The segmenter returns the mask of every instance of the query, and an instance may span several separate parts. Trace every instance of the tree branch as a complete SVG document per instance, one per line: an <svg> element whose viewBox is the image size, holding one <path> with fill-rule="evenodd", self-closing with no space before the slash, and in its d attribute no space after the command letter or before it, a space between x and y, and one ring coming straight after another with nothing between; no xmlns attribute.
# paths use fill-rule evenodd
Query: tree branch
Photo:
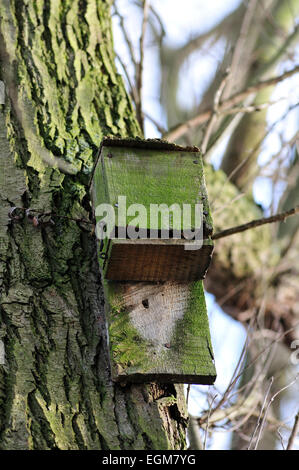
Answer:
<svg viewBox="0 0 299 470"><path fill-rule="evenodd" d="M279 221L284 221L288 217L297 214L299 211L299 206L298 206L282 213L271 216L267 218L255 219L250 222L224 230L213 235L212 238L214 240L229 236L238 233L263 225Z"/></svg>
<svg viewBox="0 0 299 470"><path fill-rule="evenodd" d="M244 100L246 97L263 89L267 87L272 86L295 74L299 72L299 66L296 66L295 68L284 73L278 76L265 80L259 82L254 85L250 86L239 92L235 94L230 98L220 103L218 109L218 113L220 114L235 106L237 104ZM183 123L178 125L174 128L168 131L163 137L164 138L171 141L176 140L181 137L185 134L191 129L199 125L204 123L209 120L213 113L213 109L208 109L199 114Z"/></svg>
<svg viewBox="0 0 299 470"><path fill-rule="evenodd" d="M234 50L230 68L231 68L231 79L228 83L225 92L224 98L230 96L234 83L234 77L237 77L238 75L237 71L239 66L242 55L244 55L246 40L248 36L250 27L256 13L257 0L249 0L243 20L241 25L240 34L237 40Z"/></svg>
<svg viewBox="0 0 299 470"><path fill-rule="evenodd" d="M137 116L138 121L143 132L144 129L144 122L142 110L142 98L143 76L144 52L144 42L147 22L148 20L149 0L143 0L143 17L141 33L139 42L140 54L140 58L139 62L137 66L136 82L137 94L136 110Z"/></svg>
<svg viewBox="0 0 299 470"><path fill-rule="evenodd" d="M291 450L293 446L294 442L299 430L299 411L298 411L295 417L294 425L290 436L289 439L287 447L286 451L287 450Z"/></svg>
<svg viewBox="0 0 299 470"><path fill-rule="evenodd" d="M207 126L206 130L202 143L202 151L203 155L205 154L212 131L217 121L218 116L219 112L219 105L221 97L225 88L230 75L230 72L228 68L215 94L212 114Z"/></svg>
<svg viewBox="0 0 299 470"><path fill-rule="evenodd" d="M263 430L267 415L269 409L275 398L281 393L290 387L298 380L299 376L299 375L297 375L294 380L287 385L283 387L277 392L272 396L265 410L264 416L262 422L260 426L259 432L255 445L254 450L257 450L257 447L260 440L261 434Z"/></svg>

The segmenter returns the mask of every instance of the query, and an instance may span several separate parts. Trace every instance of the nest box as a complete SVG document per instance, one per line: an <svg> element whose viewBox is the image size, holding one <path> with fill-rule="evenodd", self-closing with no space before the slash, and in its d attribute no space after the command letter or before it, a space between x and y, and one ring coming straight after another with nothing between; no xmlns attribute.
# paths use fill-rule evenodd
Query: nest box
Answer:
<svg viewBox="0 0 299 470"><path fill-rule="evenodd" d="M93 178L92 196L97 225L97 234L102 231L98 241L98 255L103 277L112 379L121 382L159 382L213 384L216 376L202 281L209 264L213 247L211 239L212 226L200 152L196 147L184 148L159 140L105 139L100 148ZM169 208L175 204L177 209L192 208L190 217L166 212L169 225L166 235L163 217L150 218L152 205L157 206L163 204ZM189 229L193 234L198 230L201 237L195 239L185 238ZM193 210L199 204L202 210L199 224Z"/></svg>
<svg viewBox="0 0 299 470"><path fill-rule="evenodd" d="M197 147L181 147L161 140L105 139L102 144L94 176L93 195L98 232L103 229L101 242L99 246L99 260L106 279L121 281L187 281L203 279L210 262L213 246L210 236L212 232L212 224L204 178L201 154ZM114 219L113 223L100 225L106 203Z"/></svg>

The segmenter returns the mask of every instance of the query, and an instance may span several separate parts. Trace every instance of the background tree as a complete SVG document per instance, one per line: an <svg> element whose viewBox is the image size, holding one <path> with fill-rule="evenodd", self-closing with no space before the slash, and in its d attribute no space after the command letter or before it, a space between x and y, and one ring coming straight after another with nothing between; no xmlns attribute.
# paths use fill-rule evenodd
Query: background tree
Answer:
<svg viewBox="0 0 299 470"><path fill-rule="evenodd" d="M296 144L298 137L298 97L293 91L295 86L298 28L295 21L299 11L299 1L256 0L242 1L216 24L207 29L202 26L202 13L209 7L202 2L193 2L193 16L198 19L198 33L194 27L188 36L188 21L182 31L185 41L171 42L167 34L169 22L175 21L174 15L164 14L161 4L153 0L148 2L118 1L115 5L115 16L127 47L127 55L118 54L119 63L127 80L127 85L137 109L142 96L157 93L163 109L157 114L157 106L150 107L153 100L145 99L144 110L146 128L156 126L157 134L178 143L199 145L203 150L206 163L206 177L216 231L294 207L298 202L298 158ZM208 417L210 434L216 428L234 430L233 448L271 448L280 442L280 428L286 431L284 438L286 444L292 425L281 422L280 399L295 387L296 367L290 360L293 342L298 336L298 270L293 261L298 255L298 216L274 226L267 226L217 240L212 263L205 282L206 289L213 294L224 311L247 326L248 338L230 387L223 396L212 387L209 395L210 411L191 421L200 425L204 441ZM136 78L147 53L153 57L156 46L160 70L158 86L148 86L144 91ZM139 51L141 42L137 42L130 28L130 17L133 11L144 14L139 24L148 23L145 55ZM284 112L279 114L275 109L278 86L293 75L284 91L292 97L285 102ZM266 183L271 189L269 207L260 207L257 188L261 194ZM204 87L199 83L205 76L206 56L214 56L214 69ZM182 18L187 7L172 4L172 8L180 8ZM277 150L272 149L268 139L279 142ZM199 435L192 427L190 433L191 445L195 445L192 436ZM275 394L274 404L267 408L268 403ZM129 6L130 15L126 14L124 5ZM278 118L268 120L272 113ZM241 387L237 394L236 383ZM218 399L211 400L218 392ZM265 159L265 144L268 154Z"/></svg>
<svg viewBox="0 0 299 470"><path fill-rule="evenodd" d="M102 0L39 0L32 2L2 0L0 7L0 78L5 84L5 104L0 106L0 154L1 196L0 234L1 284L0 338L4 347L5 361L0 367L0 445L2 449L159 449L184 447L187 416L182 386L154 385L122 387L112 384L109 377L104 318L104 298L95 253L95 238L91 231L92 213L89 196L90 177L96 152L103 135L141 136L144 122L142 98L146 30L161 47L161 101L168 119L165 135L168 139L202 145L208 160L221 136L231 136L219 171L207 163L206 174L209 193L213 206L216 231L262 216L261 208L254 202L250 189L258 171L257 158L267 130L265 110L253 112L269 101L269 86L247 90L274 76L278 82L275 66L288 55L291 60L297 29L293 29L298 1L280 1L250 2L239 7L212 30L189 41L179 50L171 50L163 44L160 17L149 2L138 2L137 7L142 14L136 50L121 14L117 11L131 55L134 77L127 74L126 80L133 98L134 110L115 65L111 31L110 2ZM213 401L209 411L191 422L200 424L205 434L219 423L241 431L234 445L239 448L248 446L262 409L252 445L261 437L259 432L265 421L277 427L280 422L268 412L267 403L274 390L269 388L267 377L276 377L269 384L279 387L272 344L279 350L280 366L289 363L288 347L296 336L296 267L293 262L298 247L297 218L292 218L279 228L273 243L275 227L266 226L218 240L212 266L206 281L206 288L213 293L227 313L250 325L248 339L249 349L245 347L236 375L242 374L243 380L235 403L229 395L236 392L233 386L224 396ZM177 98L180 68L188 56L207 41L213 42L224 36L227 45L221 65L200 103L188 110L180 108ZM284 178L286 188L278 209L285 210L295 205L295 182L298 176L297 156L286 151L295 143L294 137L288 142L283 142L284 161L273 167L277 182ZM228 103L225 113L222 105L245 90L240 100Z"/></svg>

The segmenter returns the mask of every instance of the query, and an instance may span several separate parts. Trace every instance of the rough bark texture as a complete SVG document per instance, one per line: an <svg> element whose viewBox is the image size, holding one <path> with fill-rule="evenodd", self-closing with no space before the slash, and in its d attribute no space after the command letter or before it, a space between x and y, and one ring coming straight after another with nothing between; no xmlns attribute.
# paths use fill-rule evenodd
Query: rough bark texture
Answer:
<svg viewBox="0 0 299 470"><path fill-rule="evenodd" d="M186 411L182 388L174 385L120 386L113 385L109 376L103 309L104 299L96 258L95 240L86 224L53 215L54 226L48 219L29 219L24 211L15 211L11 220L7 215L12 206L36 209L42 214L48 211L63 216L91 218L88 185L96 149L104 135L134 136L140 134L131 105L115 67L110 22L110 2L91 0L40 0L34 1L2 0L0 5L1 49L1 65L0 78L6 85L6 104L0 107L0 159L1 193L0 233L1 285L0 338L4 345L5 361L0 367L0 449L152 449L183 448L185 444Z"/></svg>
<svg viewBox="0 0 299 470"><path fill-rule="evenodd" d="M184 447L187 416L182 388L174 385L116 386L110 381L106 346L103 293L96 257L95 242L88 225L62 218L66 216L92 218L88 189L95 153L104 135L133 136L140 134L131 105L115 67L112 44L109 1L100 0L0 0L0 78L6 85L6 104L0 106L0 290L0 353L4 344L5 361L0 367L0 449L159 449ZM271 247L271 231L268 226L217 242L212 266L205 285L217 298L228 313L243 321L258 310L264 284L268 286L269 275L265 276L265 265L271 270L279 260L281 250ZM216 230L243 223L261 215L251 198L242 197L234 185L226 181L225 173L207 168L206 177ZM277 276L274 272L265 310L275 322L287 323L296 317L296 299L281 280L277 289ZM50 211L63 217L52 216L55 226L45 217L38 225L22 211L15 211L11 220L7 214L13 206L36 209L41 213ZM295 279L293 270L284 274L286 280ZM292 261L292 249L287 255Z"/></svg>

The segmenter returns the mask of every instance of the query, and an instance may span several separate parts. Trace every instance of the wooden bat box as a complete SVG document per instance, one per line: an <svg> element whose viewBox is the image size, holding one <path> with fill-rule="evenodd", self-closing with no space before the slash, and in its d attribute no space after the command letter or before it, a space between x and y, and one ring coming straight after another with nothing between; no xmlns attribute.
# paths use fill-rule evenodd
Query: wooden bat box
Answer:
<svg viewBox="0 0 299 470"><path fill-rule="evenodd" d="M196 147L186 148L158 140L124 139L105 139L100 148L93 177L92 195L97 227L99 261L103 278L112 380L122 383L145 383L152 382L210 384L214 383L216 375L202 280L209 265L213 247L211 238L212 224L203 172L203 166L200 151ZM167 208L175 207L176 211L165 211L164 216L154 217L150 210L163 206ZM199 235L192 239L188 238L188 230ZM201 217L197 219L195 210L200 205ZM186 206L190 209L189 217L184 217Z"/></svg>

